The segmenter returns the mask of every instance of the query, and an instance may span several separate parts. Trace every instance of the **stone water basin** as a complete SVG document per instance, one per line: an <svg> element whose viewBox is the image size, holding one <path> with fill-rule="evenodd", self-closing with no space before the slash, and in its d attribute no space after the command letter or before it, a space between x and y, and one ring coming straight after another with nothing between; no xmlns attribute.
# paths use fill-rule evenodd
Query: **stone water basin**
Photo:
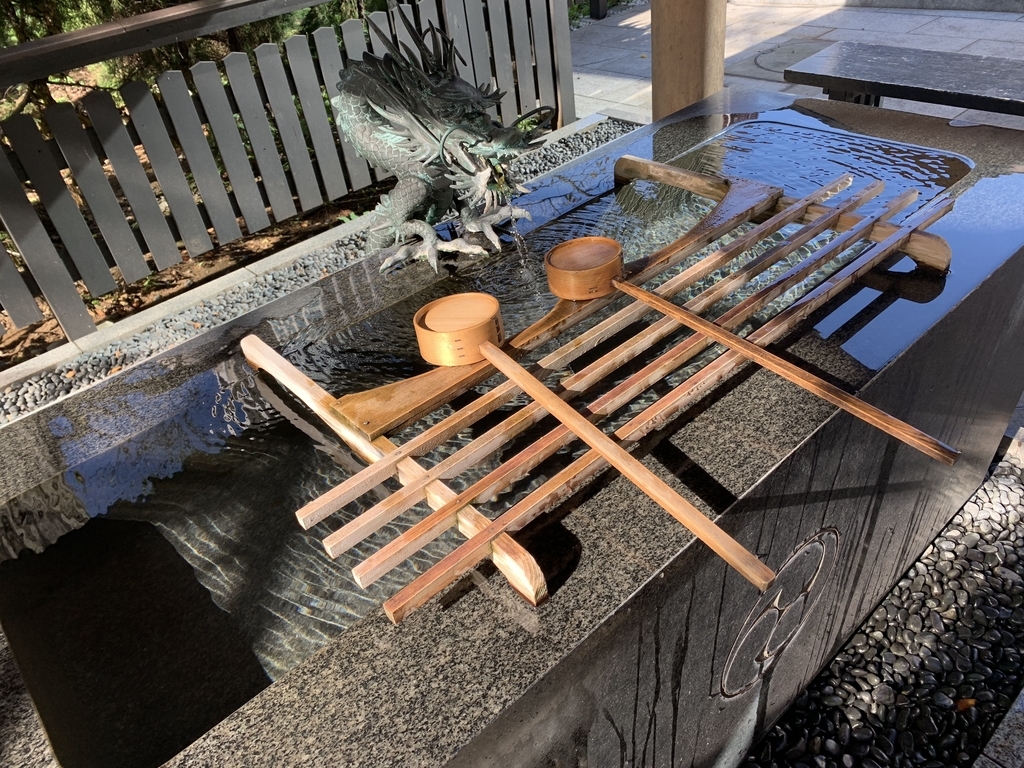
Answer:
<svg viewBox="0 0 1024 768"><path fill-rule="evenodd" d="M535 218L525 257L510 246L504 255L434 282L420 267L381 279L372 264L360 264L1 430L7 448L0 485L6 504L0 583L0 620L58 757L64 765L156 765L184 749L174 764L278 765L298 761L353 765L484 765L603 764L624 753L632 763L729 760L772 721L978 484L1020 392L1020 364L1004 353L1023 319L1015 289L1024 230L1007 205L1021 190L1009 131L953 129L933 121L815 102L795 109L754 96L710 102L640 131L538 183L526 201ZM703 200L647 185L609 196L611 162L624 152L779 184L798 196L845 170L886 179L885 200L912 186L927 199L949 187L960 196L953 212L935 228L954 248L953 272L945 278L908 276L909 259L895 259L886 282L847 292L815 316L788 350L882 408L959 447L965 454L953 470L941 467L762 371L740 375L659 438L644 461L782 575L775 590L761 596L622 479L606 478L520 536L556 574L549 603L531 610L488 567L480 568L395 629L381 615L379 603L459 542L450 533L366 592L353 585L349 568L406 525L404 519L335 562L323 556L318 539L340 524L333 519L303 533L291 513L354 471L353 461L321 425L243 363L236 341L254 331L336 395L422 372L409 319L426 300L460 290L490 290L502 298L505 321L513 333L551 306L539 260L549 245L579 234L608 234L623 241L627 260L672 239L702 213ZM492 513L529 490L526 482L495 503Z"/></svg>

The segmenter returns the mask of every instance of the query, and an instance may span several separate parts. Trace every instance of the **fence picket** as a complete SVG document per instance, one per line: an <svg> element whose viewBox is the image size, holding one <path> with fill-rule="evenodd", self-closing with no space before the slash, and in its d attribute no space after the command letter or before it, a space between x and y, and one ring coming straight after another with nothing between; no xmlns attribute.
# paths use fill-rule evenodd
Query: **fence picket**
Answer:
<svg viewBox="0 0 1024 768"><path fill-rule="evenodd" d="M456 58L456 69L459 76L468 81L475 82L475 74L472 63L472 59L467 26L467 22L463 0L442 0L447 33L454 42L457 53ZM477 0L470 0L471 3Z"/></svg>
<svg viewBox="0 0 1024 768"><path fill-rule="evenodd" d="M519 107L519 114L525 114L537 107L537 96L535 83L530 29L526 0L509 0L509 17L512 34Z"/></svg>
<svg viewBox="0 0 1024 768"><path fill-rule="evenodd" d="M31 182L81 278L92 295L99 296L117 288L105 259L68 188L49 149L32 118L24 114L12 116L1 126Z"/></svg>
<svg viewBox="0 0 1024 768"><path fill-rule="evenodd" d="M548 0L548 16L551 21L554 60L554 76L557 80L556 91L558 96L559 126L568 125L576 120L575 113L574 91L568 11L567 5L561 0Z"/></svg>
<svg viewBox="0 0 1024 768"><path fill-rule="evenodd" d="M368 49L366 41L366 31L362 22L360 19L348 19L342 23L341 28L346 58L355 61L361 61L364 54Z"/></svg>
<svg viewBox="0 0 1024 768"><path fill-rule="evenodd" d="M334 30L327 26L314 31L313 36L317 51L317 57L324 85L331 108L335 131L337 131L337 110L334 100L338 95L338 83L341 70L345 67ZM372 182L368 165L364 159L360 157L348 140L338 132L338 137L345 163L351 188L354 190L369 186Z"/></svg>
<svg viewBox="0 0 1024 768"><path fill-rule="evenodd" d="M29 202L5 152L0 151L0 219L62 328L69 339L74 340L95 331L95 325L74 285L70 275L50 240L49 236ZM17 283L22 280L20 276L10 282L12 289L5 286L6 292L15 296L8 307L9 312L15 305L22 314L23 295L18 296ZM6 274L11 269L2 269Z"/></svg>
<svg viewBox="0 0 1024 768"><path fill-rule="evenodd" d="M180 145L220 244L228 243L242 236L233 206L229 198L184 76L180 71L174 70L162 73L157 82L165 105L170 116Z"/></svg>
<svg viewBox="0 0 1024 768"><path fill-rule="evenodd" d="M213 246L204 221L196 205L193 193L185 177L152 93L146 84L136 81L124 85L119 91L128 110L129 116L139 136L188 253L194 256L211 250Z"/></svg>
<svg viewBox="0 0 1024 768"><path fill-rule="evenodd" d="M140 163L133 143L109 94L98 91L93 91L83 97L82 102L91 121L120 186L134 214L157 268L162 270L181 261L181 255L176 242L161 211L148 178Z"/></svg>
<svg viewBox="0 0 1024 768"><path fill-rule="evenodd" d="M491 46L495 73L498 86L504 93L500 105L501 121L508 126L520 114L517 108L516 87L509 36L508 20L504 0L491 0L487 3L491 32Z"/></svg>
<svg viewBox="0 0 1024 768"><path fill-rule="evenodd" d="M294 35L284 43L292 78L301 104L303 117L313 145L313 155L319 168L328 200L333 200L345 195L348 191L345 181L338 149L329 121L307 38L303 35Z"/></svg>
<svg viewBox="0 0 1024 768"><path fill-rule="evenodd" d="M320 206L323 201L310 158L310 152L299 120L278 45L271 43L266 43L256 47L255 54L260 74L289 164L293 181L297 190L302 212Z"/></svg>
<svg viewBox="0 0 1024 768"><path fill-rule="evenodd" d="M440 17L438 7L438 0L421 0L417 5L420 26L418 28L421 32L430 29L431 25L436 28L441 29Z"/></svg>
<svg viewBox="0 0 1024 768"><path fill-rule="evenodd" d="M408 47L415 62L421 63L416 43L402 19L398 18L398 14L403 14L415 30L416 26L412 6L407 4L401 4L396 6L391 12L392 20L392 26L398 41Z"/></svg>
<svg viewBox="0 0 1024 768"><path fill-rule="evenodd" d="M388 14L382 11L370 13L368 18L383 34L387 35L391 34L390 24ZM386 52L385 46L375 31L367 24L367 28L370 44L370 49L377 57L383 57Z"/></svg>
<svg viewBox="0 0 1024 768"><path fill-rule="evenodd" d="M126 283L132 283L149 275L151 271L145 259L135 234L132 230L103 170L101 162L71 103L58 103L44 110L44 119L67 162L74 178L91 211L102 236Z"/></svg>
<svg viewBox="0 0 1024 768"><path fill-rule="evenodd" d="M531 11L531 25L532 23L539 101L541 106L554 106L558 103L554 83L554 69L552 51L552 40L547 15L546 0L529 0Z"/></svg>
<svg viewBox="0 0 1024 768"><path fill-rule="evenodd" d="M16 329L32 323L41 321L43 316L14 261L5 253L0 253L0 309L6 310ZM4 333L0 332L0 338Z"/></svg>
<svg viewBox="0 0 1024 768"><path fill-rule="evenodd" d="M248 153L245 148L217 66L214 62L203 61L196 64L190 70L217 146L218 152L225 166L235 202L242 214L247 230L250 234L268 227L271 223L266 208L266 202L255 179Z"/></svg>
<svg viewBox="0 0 1024 768"><path fill-rule="evenodd" d="M240 52L232 52L223 59L224 67L250 143L275 220L281 221L296 214L292 192L282 166L279 152L270 129L266 106L259 92L247 55Z"/></svg>
<svg viewBox="0 0 1024 768"><path fill-rule="evenodd" d="M494 82L489 41L484 16L484 3L471 0L464 3L469 44L469 48L462 53L472 56L474 76L473 85L488 86Z"/></svg>
<svg viewBox="0 0 1024 768"><path fill-rule="evenodd" d="M369 41L369 46L366 50L377 56L383 56L386 51L380 39L374 31L367 25L365 31ZM378 27L383 32L387 33L389 30L387 13L382 12L377 12L370 14L370 18ZM392 177L392 174L380 168L370 165L371 169L376 180L381 181ZM362 20L350 20L358 23L360 30L364 29ZM343 33L345 32L343 24Z"/></svg>

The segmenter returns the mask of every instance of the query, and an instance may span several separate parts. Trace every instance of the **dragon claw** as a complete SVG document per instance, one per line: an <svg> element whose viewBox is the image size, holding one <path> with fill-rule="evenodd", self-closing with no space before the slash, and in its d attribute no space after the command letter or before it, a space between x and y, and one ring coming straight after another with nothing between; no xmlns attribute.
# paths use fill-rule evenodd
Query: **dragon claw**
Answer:
<svg viewBox="0 0 1024 768"><path fill-rule="evenodd" d="M420 260L427 261L436 273L439 269L438 257L440 253L455 253L471 255L486 255L487 249L458 237L450 241L442 240L431 227L424 222L410 221L405 223L400 234L407 236L418 236L420 241L403 244L381 263L380 271L385 272L394 268L409 260Z"/></svg>
<svg viewBox="0 0 1024 768"><path fill-rule="evenodd" d="M501 243L494 227L506 219L523 219L532 220L532 217L527 210L510 205L502 205L479 214L468 208L462 211L461 218L463 225L468 232L475 232L482 233L497 251L501 249Z"/></svg>

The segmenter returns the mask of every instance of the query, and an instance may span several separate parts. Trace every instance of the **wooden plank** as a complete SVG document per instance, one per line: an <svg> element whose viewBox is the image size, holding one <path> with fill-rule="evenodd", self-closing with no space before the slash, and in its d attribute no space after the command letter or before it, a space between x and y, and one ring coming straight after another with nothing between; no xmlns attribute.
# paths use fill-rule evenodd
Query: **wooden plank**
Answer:
<svg viewBox="0 0 1024 768"><path fill-rule="evenodd" d="M643 178L684 188L714 199L720 199L725 190L711 183L701 184L690 171L665 164L624 154L615 164L615 178L618 183L626 183L635 179ZM905 245L905 251L918 265L944 273L948 271L951 258L951 251L948 245L942 238L927 232L914 232ZM867 236L874 242L882 242L900 228L881 220ZM856 214L846 214L840 218L835 227L839 231L847 231L861 221L862 217ZM810 206L803 220L808 221L828 211L824 206ZM788 205L793 199L783 195L778 202L779 208Z"/></svg>
<svg viewBox="0 0 1024 768"><path fill-rule="evenodd" d="M256 48L255 54L261 77L272 111L280 139L285 151L302 210L307 211L321 205L323 201L310 158L310 152L298 116L278 45L266 42Z"/></svg>
<svg viewBox="0 0 1024 768"><path fill-rule="evenodd" d="M570 124L576 120L570 34L567 4L560 0L547 0L552 33L554 76L557 82L559 118L558 127Z"/></svg>
<svg viewBox="0 0 1024 768"><path fill-rule="evenodd" d="M352 190L361 189L373 183L367 162L361 158L348 140L337 128L337 108L334 100L338 95L339 72L345 67L335 33L332 28L325 27L314 31L313 36L317 51L317 58L328 99L331 107L335 133L339 141L350 185Z"/></svg>
<svg viewBox="0 0 1024 768"><path fill-rule="evenodd" d="M463 0L442 0L442 4L447 34L453 40L457 54L455 58L456 71L461 78L473 83L475 79L475 73L473 68L466 14Z"/></svg>
<svg viewBox="0 0 1024 768"><path fill-rule="evenodd" d="M469 47L463 54L472 58L474 77L473 84L483 87L489 87L494 81L489 43L484 17L483 3L471 1L464 3Z"/></svg>
<svg viewBox="0 0 1024 768"><path fill-rule="evenodd" d="M524 408L496 425L426 472L419 483L411 483L353 519L324 540L328 553L334 557L354 545L416 504L423 496L423 491L428 483L437 479L450 479L490 456L542 418L545 412L538 408ZM307 529L333 512L338 507L327 507L322 501L327 494L306 505L296 513L301 526Z"/></svg>
<svg viewBox="0 0 1024 768"><path fill-rule="evenodd" d="M746 264L739 270L719 280L701 295L701 302L688 304L686 308L697 313L702 312L762 272L769 266L777 261L779 252L788 253L811 242L815 237L834 227L841 216L867 203L883 191L885 184L877 179L873 181L837 206L832 207L783 241ZM917 190L906 190L888 210L895 214L917 199ZM834 246L830 243L815 253L834 252ZM808 210L812 205L806 205L803 210Z"/></svg>
<svg viewBox="0 0 1024 768"><path fill-rule="evenodd" d="M138 242L113 191L92 143L89 139L73 106L69 103L58 103L44 110L44 118L60 149L108 247L126 283L132 283L149 275L150 271Z"/></svg>
<svg viewBox="0 0 1024 768"><path fill-rule="evenodd" d="M571 432L561 426L530 445L457 495L449 504L426 517L356 567L353 572L361 586L373 582L444 529L436 526L458 513L460 505L495 496L573 440ZM736 240L656 288L657 295L669 298L697 283L757 243L799 218L807 207L847 185L851 179L846 174ZM691 336L586 406L593 420L603 419L689 361L711 343L701 337ZM567 402L679 328L678 322L664 318L558 383ZM562 370L567 361L555 356L577 348L587 351L603 340L640 320L651 308L636 301L537 363L540 371ZM740 312L722 317L723 327L733 328L786 289L776 281L757 292ZM808 237L798 233L765 255L772 264L779 261L807 242ZM469 453L486 435L471 442L430 470L434 473L442 469L444 478L452 476L447 465L457 469L460 454ZM804 274L837 255L831 242L804 260ZM717 287L714 283L683 306L692 311L712 305ZM490 430L507 428L533 411L543 415L544 411L534 402ZM475 410L477 403L511 383L507 382L445 420L451 422ZM429 437L445 425L443 421L418 435L399 449L411 449L417 441ZM365 477L373 470L373 466L359 473Z"/></svg>
<svg viewBox="0 0 1024 768"><path fill-rule="evenodd" d="M334 200L348 193L338 148L324 104L324 98L307 39L305 35L294 35L284 43L289 66L302 109L303 116L313 147L313 155L320 172L328 200Z"/></svg>
<svg viewBox="0 0 1024 768"><path fill-rule="evenodd" d="M530 27L527 0L509 0L508 8L517 86L517 96L520 114L525 114L538 107Z"/></svg>
<svg viewBox="0 0 1024 768"><path fill-rule="evenodd" d="M240 238L242 234L237 221L235 211L226 190L194 103L184 77L180 71L172 70L161 74L157 82L167 111L171 118L178 139L205 208L221 245Z"/></svg>
<svg viewBox="0 0 1024 768"><path fill-rule="evenodd" d="M550 26L548 16L547 0L529 0L531 15L538 86L539 100L541 106L557 107L557 85L555 81L555 74Z"/></svg>
<svg viewBox="0 0 1024 768"><path fill-rule="evenodd" d="M510 125L520 114L517 107L514 70L513 70L508 20L504 0L490 0L487 4L491 33L491 46L497 84L504 93L500 103L500 116L503 124Z"/></svg>
<svg viewBox="0 0 1024 768"><path fill-rule="evenodd" d="M123 85L119 91L126 105L131 120L147 153L149 162L154 172L186 248L190 254L194 256L211 250L213 246L204 221L196 205L193 192L185 177L175 150L168 135L167 128L148 85L136 81Z"/></svg>
<svg viewBox="0 0 1024 768"><path fill-rule="evenodd" d="M563 403L540 383L536 381L494 346L485 343L482 347L492 364L501 370L560 419L571 424L574 431L598 453L633 481L642 490L667 510L760 590L765 590L774 580L775 574L700 512L683 500L663 481L644 467L617 444ZM407 614L424 603L487 555L492 538L502 533L508 525L510 510L429 569L384 604L385 612L396 623L402 621Z"/></svg>
<svg viewBox="0 0 1024 768"><path fill-rule="evenodd" d="M544 416L544 411L535 404L521 409L434 466L418 485L410 484L352 520L324 541L330 555L334 557L386 524L418 502L422 495L422 488L428 480L454 477L489 456ZM570 400L679 328L680 323L665 318L559 383L565 400ZM837 208L736 272L736 282L745 282L821 233L845 211L866 203L884 189L884 183L876 181ZM767 228L755 227L756 235L749 233L663 284L658 290L658 296L670 296L694 284L747 250L762 239ZM380 480L375 467L369 469L309 503L296 513L303 528L311 527L353 499L348 489L367 486L369 474ZM641 301L605 321L599 335L593 329L561 348L579 355L645 314ZM634 376L614 389L614 399L600 398L591 406L596 414L614 411L671 371L661 371L652 379ZM813 202L822 199L850 181L845 175L792 206L772 223L772 232L792 222ZM688 310L711 306L722 294L720 283L709 287L685 305ZM831 243L807 259L800 276L837 253ZM537 366L546 373L565 367L567 355L558 357L559 349ZM464 421L490 407L482 398L461 411ZM774 285L760 291L765 303L782 292L782 287ZM534 456L535 464L566 443L564 439ZM501 489L485 491L474 485L473 498ZM757 309L751 306L744 319ZM895 213L900 203L890 209Z"/></svg>
<svg viewBox="0 0 1024 768"><path fill-rule="evenodd" d="M95 325L46 231L29 202L5 153L0 152L0 221L15 244L24 261L69 340L78 339L95 331ZM17 291L16 287L12 292L18 300Z"/></svg>
<svg viewBox="0 0 1024 768"><path fill-rule="evenodd" d="M411 439L386 460L374 464L307 505L297 513L300 523L307 528L374 487L393 472L393 463L403 456L422 455L510 400L518 390L504 383ZM844 174L771 219L755 227L723 248L705 257L697 264L668 280L657 289L659 295L669 297L689 287L726 264L758 242L799 218L810 204L824 199L849 184L852 177ZM575 359L642 318L650 309L640 302L634 302L541 359L536 370L547 373L563 369ZM625 356L610 365L611 352L560 383L564 389L580 392L630 358ZM446 477L464 468L460 455L472 451L493 438L491 429L433 468ZM516 422L529 408L495 426L510 435L517 434ZM645 332L643 343L625 343L638 354L661 339ZM774 250L776 261L804 243L804 239L793 237L791 246ZM699 295L703 297L715 290L713 285ZM853 207L855 201L844 204Z"/></svg>
<svg viewBox="0 0 1024 768"><path fill-rule="evenodd" d="M236 203L242 214L248 232L253 233L270 226L266 202L255 178L254 173L216 63L206 61L197 63L190 70L227 174Z"/></svg>
<svg viewBox="0 0 1024 768"><path fill-rule="evenodd" d="M158 269L165 269L181 261L181 255L176 242L161 211L148 178L135 151L135 147L109 94L99 91L93 91L82 98L82 103L91 121L105 153L110 162L122 191L130 206L155 263Z"/></svg>
<svg viewBox="0 0 1024 768"><path fill-rule="evenodd" d="M395 445L385 438L378 438L372 442L357 433L334 415L329 406L332 396L307 377L276 352L255 336L247 336L241 342L242 351L251 365L268 373L303 402L364 459L370 462L377 461L395 450ZM534 605L546 600L547 588L543 573L532 556L508 535L494 540L493 561L514 588ZM435 482L429 487L428 502L433 508L440 507L456 494L441 482ZM413 460L406 459L400 462L401 481L406 482L414 480L425 470ZM482 514L473 510L478 517L467 516L466 535L474 535L485 527L488 521Z"/></svg>
<svg viewBox="0 0 1024 768"><path fill-rule="evenodd" d="M800 322L894 253L915 229L928 226L952 208L953 199L943 196L915 213L886 241L871 245L855 259L748 337L752 343L766 346L784 337ZM740 354L731 351L724 354L618 429L615 434L626 444L634 443L673 419L679 413L688 408L709 389L725 379L746 361ZM561 472L516 505L520 509L507 513L521 520L531 519L562 500L564 493L557 492L558 483L570 478L581 484L595 475L602 469L602 460L593 451L574 461ZM508 530L518 530L518 523L510 523Z"/></svg>
<svg viewBox="0 0 1024 768"><path fill-rule="evenodd" d="M647 468L603 432L568 405L493 344L485 341L480 347L481 353L501 372L516 383L520 388L630 480L634 485L691 531L760 591L765 591L775 580L775 573L689 502L677 494L664 480ZM660 302L664 300L629 285L631 291L640 292Z"/></svg>
<svg viewBox="0 0 1024 768"><path fill-rule="evenodd" d="M246 53L233 52L223 59L224 67L244 124L249 140L275 220L281 221L296 214L292 192L282 166L279 151L270 129L266 106L260 94Z"/></svg>
<svg viewBox="0 0 1024 768"><path fill-rule="evenodd" d="M28 82L53 74L183 41L316 5L320 0L198 0L126 18L5 48L0 51L0 91L13 84Z"/></svg>
<svg viewBox="0 0 1024 768"><path fill-rule="evenodd" d="M2 128L31 182L82 279L91 294L98 296L116 289L116 285L106 261L67 186L50 151L31 117L22 114L13 116L2 124Z"/></svg>

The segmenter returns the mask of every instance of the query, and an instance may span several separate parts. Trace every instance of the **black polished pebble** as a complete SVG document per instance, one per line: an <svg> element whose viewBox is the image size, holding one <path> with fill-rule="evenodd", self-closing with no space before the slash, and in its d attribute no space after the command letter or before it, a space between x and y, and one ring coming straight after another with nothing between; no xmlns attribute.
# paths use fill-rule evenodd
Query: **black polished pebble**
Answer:
<svg viewBox="0 0 1024 768"><path fill-rule="evenodd" d="M1024 503L1021 461L1012 454L993 467L989 478L839 653L782 718L752 750L743 765L747 768L819 765L828 768L844 766L965 766L973 763L1024 683Z"/></svg>

